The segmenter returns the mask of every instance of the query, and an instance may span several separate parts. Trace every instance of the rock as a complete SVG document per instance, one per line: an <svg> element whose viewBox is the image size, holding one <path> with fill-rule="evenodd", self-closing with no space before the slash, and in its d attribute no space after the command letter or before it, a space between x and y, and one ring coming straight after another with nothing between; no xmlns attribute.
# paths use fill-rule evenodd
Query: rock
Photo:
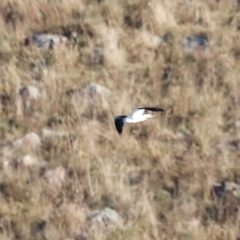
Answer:
<svg viewBox="0 0 240 240"><path fill-rule="evenodd" d="M94 64L103 64L104 60L104 54L105 50L104 47L97 47L99 48L95 48L91 54L91 63Z"/></svg>
<svg viewBox="0 0 240 240"><path fill-rule="evenodd" d="M233 182L228 182L222 181L221 183L217 183L213 184L212 189L212 194L218 197L220 197L224 196L224 194L228 193L232 193L233 195L234 196L238 198L239 196L240 198L240 185L237 184Z"/></svg>
<svg viewBox="0 0 240 240"><path fill-rule="evenodd" d="M20 89L19 93L22 98L25 103L27 99L32 99L36 100L40 98L42 95L42 90L34 86L29 85L29 86L24 87Z"/></svg>
<svg viewBox="0 0 240 240"><path fill-rule="evenodd" d="M32 132L27 134L24 137L17 139L16 140L12 142L12 146L14 149L15 150L19 149L26 148L30 150L36 150L40 147L41 143L41 139L40 138L36 133Z"/></svg>
<svg viewBox="0 0 240 240"><path fill-rule="evenodd" d="M188 145L194 145L194 144L199 147L202 148L202 144L200 138L192 133L188 131L180 131L182 132L177 132L177 137L178 135L179 139L185 140Z"/></svg>
<svg viewBox="0 0 240 240"><path fill-rule="evenodd" d="M238 140L234 140L227 142L227 144L226 144L229 150L232 151L237 151L239 149L240 141Z"/></svg>
<svg viewBox="0 0 240 240"><path fill-rule="evenodd" d="M47 161L39 161L39 160L36 156L29 154L28 154L24 156L23 157L18 159L17 161L19 165L26 167L38 166L39 167L45 167L47 163L45 162Z"/></svg>
<svg viewBox="0 0 240 240"><path fill-rule="evenodd" d="M175 199L174 206L176 206L176 213L180 214L179 215L179 216L183 216L183 219L189 218L193 217L196 212L198 208L197 204L197 200L193 197L190 195L181 194L176 200Z"/></svg>
<svg viewBox="0 0 240 240"><path fill-rule="evenodd" d="M37 79L42 79L43 76L47 74L48 70L51 65L51 61L48 58L44 61L40 61L33 63L30 64L30 73L32 78Z"/></svg>
<svg viewBox="0 0 240 240"><path fill-rule="evenodd" d="M135 185L137 185L141 183L143 179L143 175L139 172L130 172L126 177L126 183L130 185L130 186Z"/></svg>
<svg viewBox="0 0 240 240"><path fill-rule="evenodd" d="M123 229L123 222L121 218L117 212L116 211L109 208L103 208L105 209L94 211L88 218L88 220L90 229L95 230L97 230L102 229L102 230L114 228L118 228Z"/></svg>
<svg viewBox="0 0 240 240"><path fill-rule="evenodd" d="M32 238L35 239L47 239L45 235L46 235L45 230L46 232L47 222L43 220L40 221L36 221L31 223L30 228L30 233ZM38 236L40 238L35 238Z"/></svg>
<svg viewBox="0 0 240 240"><path fill-rule="evenodd" d="M18 97L16 102L17 106L17 111L18 115L22 114L22 113L26 114L31 112L32 111L35 104L45 99L46 95L46 93L45 89L43 85L40 81L36 81L35 86L34 85L30 85L22 87L19 91L19 95L20 99Z"/></svg>
<svg viewBox="0 0 240 240"><path fill-rule="evenodd" d="M69 133L67 132L60 132L47 129L42 129L41 134L42 137L45 138L60 138L64 137L69 136Z"/></svg>
<svg viewBox="0 0 240 240"><path fill-rule="evenodd" d="M77 235L74 239L75 240L86 240L87 238L87 233L83 232L81 232L81 233Z"/></svg>
<svg viewBox="0 0 240 240"><path fill-rule="evenodd" d="M1 170L5 170L9 168L12 164L11 161L7 160L4 161L0 163L0 168Z"/></svg>
<svg viewBox="0 0 240 240"><path fill-rule="evenodd" d="M63 166L59 166L53 169L48 170L44 175L45 178L48 182L49 183L54 186L58 185L59 187L64 180L65 180L66 171Z"/></svg>
<svg viewBox="0 0 240 240"><path fill-rule="evenodd" d="M172 39L172 35L170 33L166 33L162 36L156 35L153 37L153 42L155 46L159 46L167 43L171 40L169 39Z"/></svg>
<svg viewBox="0 0 240 240"><path fill-rule="evenodd" d="M156 35L155 37L154 35L153 42L155 46L159 46L167 42L165 40L163 37Z"/></svg>
<svg viewBox="0 0 240 240"><path fill-rule="evenodd" d="M38 47L41 49L51 49L55 46L58 45L62 45L67 43L68 39L67 37L59 35L47 34L33 34L32 39L33 43Z"/></svg>
<svg viewBox="0 0 240 240"><path fill-rule="evenodd" d="M87 234L84 232L81 233L73 238L67 238L63 240L86 240L87 238Z"/></svg>
<svg viewBox="0 0 240 240"><path fill-rule="evenodd" d="M109 96L111 93L111 91L107 88L103 86L96 83L90 82L92 83L87 84L82 88L81 89L82 92L92 97L95 97L97 94L102 95Z"/></svg>
<svg viewBox="0 0 240 240"><path fill-rule="evenodd" d="M224 194L225 190L225 183L224 181L221 183L215 183L212 187L212 193L218 197L220 197Z"/></svg>
<svg viewBox="0 0 240 240"><path fill-rule="evenodd" d="M191 36L188 36L184 38L181 42L182 47L183 47L186 52L191 52L198 49L199 50L205 50L208 46L208 40L204 37L200 36L196 36L195 35Z"/></svg>
<svg viewBox="0 0 240 240"><path fill-rule="evenodd" d="M212 217L213 219L222 223L226 222L233 221L235 222L238 216L238 211L240 192L240 185L237 184L233 182L229 182L223 181L221 183L217 183L213 184L211 191L211 196L216 200L214 204L210 204L210 205L206 207L206 213Z"/></svg>
<svg viewBox="0 0 240 240"><path fill-rule="evenodd" d="M31 132L22 137L15 140L11 142L10 141L0 145L0 155L2 159L9 159L3 164L7 166L10 162L10 166L12 162L12 160L10 160L14 158L15 160L19 158L19 156L23 156L27 154L34 153L39 150L39 149L41 145L41 140L39 136L36 133L32 132Z"/></svg>
<svg viewBox="0 0 240 240"><path fill-rule="evenodd" d="M21 138L15 140L5 145L3 149L1 149L8 157L17 156L19 156L19 154L24 154L33 153L39 150L39 149L41 145L41 140L39 136L36 133L32 132L27 134Z"/></svg>
<svg viewBox="0 0 240 240"><path fill-rule="evenodd" d="M26 167L30 167L31 166L36 165L36 164L38 161L38 159L34 156L28 154L18 160L18 162L22 165Z"/></svg>
<svg viewBox="0 0 240 240"><path fill-rule="evenodd" d="M103 105L104 103L107 104L106 100L111 96L112 92L107 88L96 83L90 83L79 89L71 90L66 93L72 95L72 99L73 103L74 103L79 100L88 105L91 104L95 105L99 103Z"/></svg>
<svg viewBox="0 0 240 240"><path fill-rule="evenodd" d="M84 93L92 97L96 97L94 96L99 95L107 97L110 95L111 95L111 91L107 88L98 84L94 83L90 83L86 85L82 90Z"/></svg>
<svg viewBox="0 0 240 240"><path fill-rule="evenodd" d="M240 128L240 120L236 120L238 121L235 121L235 126L236 128Z"/></svg>

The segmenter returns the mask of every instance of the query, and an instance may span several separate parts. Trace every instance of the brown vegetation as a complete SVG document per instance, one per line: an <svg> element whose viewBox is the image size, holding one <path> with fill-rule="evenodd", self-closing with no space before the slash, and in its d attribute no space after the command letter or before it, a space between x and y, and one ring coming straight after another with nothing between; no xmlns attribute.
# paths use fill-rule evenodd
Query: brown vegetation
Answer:
<svg viewBox="0 0 240 240"><path fill-rule="evenodd" d="M169 239L217 239L236 240L240 238L239 188L240 178L239 158L240 144L240 84L239 80L240 26L239 1L191 1L179 0L173 1L143 0L63 0L57 1L23 0L19 1L1 0L0 5L0 74L0 164L0 239ZM122 136L118 135L113 122L114 116L129 113L133 107L144 105L164 107L165 112L143 123L126 125ZM57 35L44 43L32 36L40 33Z"/></svg>

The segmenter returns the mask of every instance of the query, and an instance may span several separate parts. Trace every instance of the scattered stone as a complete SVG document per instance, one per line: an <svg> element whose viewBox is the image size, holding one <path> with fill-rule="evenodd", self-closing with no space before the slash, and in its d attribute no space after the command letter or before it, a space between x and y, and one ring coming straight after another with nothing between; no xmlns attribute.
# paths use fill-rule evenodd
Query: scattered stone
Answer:
<svg viewBox="0 0 240 240"><path fill-rule="evenodd" d="M193 145L195 145L201 148L202 146L202 144L200 138L189 131L184 130L186 131L177 132L177 137L180 139L184 140L188 145L188 146Z"/></svg>
<svg viewBox="0 0 240 240"><path fill-rule="evenodd" d="M162 37L157 35L155 37L154 35L153 42L155 46L159 46L167 42L168 41L164 41L166 40Z"/></svg>
<svg viewBox="0 0 240 240"><path fill-rule="evenodd" d="M225 191L225 183L224 181L221 183L215 183L212 187L212 193L218 197L221 197Z"/></svg>
<svg viewBox="0 0 240 240"><path fill-rule="evenodd" d="M128 174L127 179L126 179L128 184L132 186L132 185L136 185L141 183L143 179L143 177L141 173L139 172L132 172Z"/></svg>
<svg viewBox="0 0 240 240"><path fill-rule="evenodd" d="M186 52L193 52L195 50L205 50L208 46L208 40L204 37L200 36L196 36L192 35L194 36L188 36L184 38L181 42L182 47L183 47Z"/></svg>
<svg viewBox="0 0 240 240"><path fill-rule="evenodd" d="M25 136L16 140L11 143L13 144L11 144L15 151L16 150L20 149L25 148L23 149L28 148L30 150L36 150L40 147L41 143L41 139L40 138L36 133L32 132L25 135Z"/></svg>
<svg viewBox="0 0 240 240"><path fill-rule="evenodd" d="M81 233L73 238L67 238L63 240L86 240L87 238L87 234L83 232L84 233Z"/></svg>
<svg viewBox="0 0 240 240"><path fill-rule="evenodd" d="M50 184L55 186L58 185L60 186L63 181L65 180L66 171L63 166L59 166L53 169L48 170L44 175L45 178Z"/></svg>
<svg viewBox="0 0 240 240"><path fill-rule="evenodd" d="M20 89L19 93L20 95L23 99L24 101L27 98L31 98L36 100L41 97L41 90L34 86L26 86L28 87L24 87Z"/></svg>
<svg viewBox="0 0 240 240"><path fill-rule="evenodd" d="M26 167L30 167L37 164L38 160L36 157L29 154L28 154L23 157L19 159L18 158L18 162L22 165Z"/></svg>
<svg viewBox="0 0 240 240"><path fill-rule="evenodd" d="M104 47L97 47L99 48L95 48L91 54L91 63L94 64L103 64L104 60L104 54L105 50Z"/></svg>
<svg viewBox="0 0 240 240"><path fill-rule="evenodd" d="M30 66L30 73L32 77L32 78L37 79L42 79L42 76L46 75L50 66L51 66L51 61L47 58L45 61L45 62L40 61L35 63L31 63Z"/></svg>
<svg viewBox="0 0 240 240"><path fill-rule="evenodd" d="M95 211L88 217L89 225L90 229L94 230L98 230L100 229L104 230L107 229L118 228L123 229L123 222L121 218L117 212L116 211L109 208L103 208L105 209Z"/></svg>
<svg viewBox="0 0 240 240"><path fill-rule="evenodd" d="M12 164L11 165L11 161L7 160L4 161L0 163L0 168L1 170L5 170L9 168Z"/></svg>
<svg viewBox="0 0 240 240"><path fill-rule="evenodd" d="M227 193L231 193L236 197L240 197L240 185L237 184L233 182L227 182L223 181L220 183L215 183L212 187L212 194L218 197L220 197L225 196L223 195Z"/></svg>
<svg viewBox="0 0 240 240"><path fill-rule="evenodd" d="M45 162L47 161L39 161L39 160L36 156L29 154L28 154L24 156L23 157L18 159L17 161L20 166L29 167L36 166L41 167L45 167L47 163Z"/></svg>
<svg viewBox="0 0 240 240"><path fill-rule="evenodd" d="M169 33L165 33L163 36L155 35L153 39L154 45L157 46L158 46L168 43L172 37L173 36Z"/></svg>
<svg viewBox="0 0 240 240"><path fill-rule="evenodd" d="M240 186L237 184L233 182L227 182L223 181L220 183L214 183L211 189L211 197L216 200L214 204L210 204L206 207L206 211L207 215L214 219L216 221L223 223L230 220L232 221L236 221L238 214L239 201L240 193Z"/></svg>
<svg viewBox="0 0 240 240"><path fill-rule="evenodd" d="M33 112L33 107L35 103L38 103L46 97L46 93L43 85L42 82L38 81L37 80L35 86L33 85L29 85L24 87L19 90L19 93L20 101L17 97L17 111L18 115L22 114L22 113L26 114L31 112L32 110Z"/></svg>
<svg viewBox="0 0 240 240"><path fill-rule="evenodd" d="M30 232L32 236L32 238L34 238L35 239L38 235L39 237L39 239L47 239L45 235L46 228L47 224L47 222L43 220L40 221L32 222L30 226Z"/></svg>
<svg viewBox="0 0 240 240"><path fill-rule="evenodd" d="M111 96L111 91L107 88L98 84L94 83L90 83L88 84L82 89L84 93L90 96L91 97L95 97L97 95L106 96L107 98L110 94Z"/></svg>
<svg viewBox="0 0 240 240"><path fill-rule="evenodd" d="M87 240L87 233L83 232L82 232L73 239L75 240Z"/></svg>
<svg viewBox="0 0 240 240"><path fill-rule="evenodd" d="M94 104L94 105L98 103L104 104L108 98L109 97L111 96L112 92L107 88L96 83L90 83L79 89L71 90L66 93L72 95L72 99L73 103L79 100L81 100L88 105L89 104Z"/></svg>
<svg viewBox="0 0 240 240"><path fill-rule="evenodd" d="M239 149L240 141L240 140L234 140L227 142L227 146L230 151L237 151Z"/></svg>
<svg viewBox="0 0 240 240"><path fill-rule="evenodd" d="M176 199L174 204L176 207L176 213L180 214L179 215L179 216L183 216L183 220L185 218L189 218L193 217L197 210L198 210L197 201L195 198L190 195L181 194L177 199Z"/></svg>
<svg viewBox="0 0 240 240"><path fill-rule="evenodd" d="M68 39L67 37L59 35L47 34L33 34L32 39L32 40L35 45L41 49L52 49L54 46L59 45L63 45L67 43Z"/></svg>
<svg viewBox="0 0 240 240"><path fill-rule="evenodd" d="M240 128L240 120L236 120L238 121L235 121L235 124L236 128Z"/></svg>
<svg viewBox="0 0 240 240"><path fill-rule="evenodd" d="M0 145L0 157L3 159L8 159L4 164L5 167L12 164L12 159L14 158L15 160L19 158L19 156L23 156L27 154L36 152L39 148L41 144L41 140L39 136L35 133L33 132L27 134L21 138L19 138L11 142L12 141L9 141L5 143ZM4 168L3 165L2 168Z"/></svg>
<svg viewBox="0 0 240 240"><path fill-rule="evenodd" d="M44 138L60 138L64 137L69 136L69 133L67 132L60 132L47 129L43 129L41 132L41 136Z"/></svg>

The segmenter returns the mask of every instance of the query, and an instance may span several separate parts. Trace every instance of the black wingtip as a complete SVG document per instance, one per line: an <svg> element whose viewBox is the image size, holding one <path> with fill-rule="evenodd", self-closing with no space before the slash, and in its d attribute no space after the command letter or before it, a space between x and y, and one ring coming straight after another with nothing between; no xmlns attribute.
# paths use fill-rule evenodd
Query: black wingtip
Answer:
<svg viewBox="0 0 240 240"><path fill-rule="evenodd" d="M143 109L148 110L154 112L164 112L165 110L161 108L157 107L139 107L136 109Z"/></svg>
<svg viewBox="0 0 240 240"><path fill-rule="evenodd" d="M124 118L127 116L117 116L117 118L116 116L114 120L116 129L118 131L119 135L121 135L123 130L124 122Z"/></svg>

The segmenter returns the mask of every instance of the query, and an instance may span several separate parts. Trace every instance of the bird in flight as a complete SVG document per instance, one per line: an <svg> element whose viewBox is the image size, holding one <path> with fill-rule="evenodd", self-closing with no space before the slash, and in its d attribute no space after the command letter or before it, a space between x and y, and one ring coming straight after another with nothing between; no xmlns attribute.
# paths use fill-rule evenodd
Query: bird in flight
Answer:
<svg viewBox="0 0 240 240"><path fill-rule="evenodd" d="M145 110L148 110L154 112L164 112L164 109L155 107L137 107L132 110L132 114L130 115L126 115L116 116L114 120L115 122L115 126L119 134L121 135L122 133L125 122L130 123L135 123L139 122L144 121L149 118L154 117L150 114L144 114Z"/></svg>

